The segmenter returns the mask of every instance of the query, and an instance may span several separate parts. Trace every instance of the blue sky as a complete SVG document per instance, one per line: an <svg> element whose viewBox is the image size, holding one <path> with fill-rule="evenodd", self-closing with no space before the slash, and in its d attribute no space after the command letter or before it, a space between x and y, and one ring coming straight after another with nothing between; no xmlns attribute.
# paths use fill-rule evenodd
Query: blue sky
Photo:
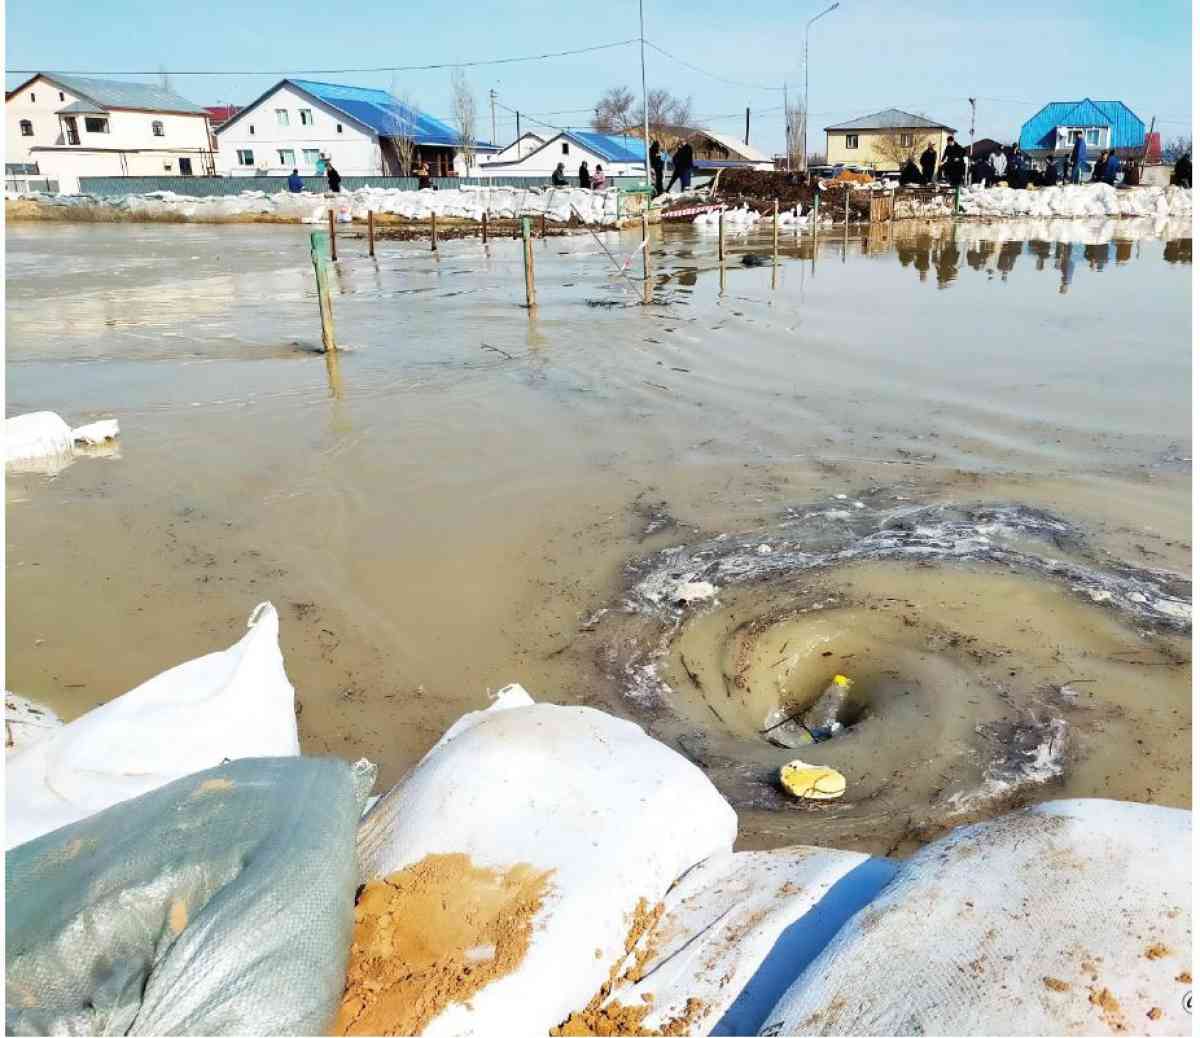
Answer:
<svg viewBox="0 0 1200 1038"><path fill-rule="evenodd" d="M919 113L968 132L968 96L978 97L977 135L1014 140L1022 122L1046 101L1088 97L1125 100L1146 123L1156 114L1165 136L1191 133L1191 5L1185 0L1160 0L1144 5L1096 0L1089 4L923 2L914 4L843 0L839 8L815 24L810 37L810 103L813 129L890 106ZM453 62L571 49L638 36L637 0L605 0L595 4L506 2L405 5L366 0L351 4L300 5L274 0L254 5L213 0L208 5L131 2L49 4L10 0L6 14L6 67L124 73L165 68L238 73L218 76L172 75L174 89L199 104L246 103L272 84L280 72ZM746 106L752 107L751 142L771 153L783 149L782 91L722 82L728 80L802 91L804 22L829 2L683 3L646 0L646 38L711 75L682 66L648 49L648 84L692 96L696 122L741 136ZM481 137L491 136L487 91L495 88L502 103L526 113L523 130L536 118L557 125L585 125L588 109L609 85L640 89L638 47L634 45L552 60L466 69L481 111ZM443 118L450 112L448 70L310 76L408 93L422 109ZM512 139L515 117L498 108L497 138ZM810 144L823 145L823 135L810 131ZM9 73L9 88L23 77Z"/></svg>

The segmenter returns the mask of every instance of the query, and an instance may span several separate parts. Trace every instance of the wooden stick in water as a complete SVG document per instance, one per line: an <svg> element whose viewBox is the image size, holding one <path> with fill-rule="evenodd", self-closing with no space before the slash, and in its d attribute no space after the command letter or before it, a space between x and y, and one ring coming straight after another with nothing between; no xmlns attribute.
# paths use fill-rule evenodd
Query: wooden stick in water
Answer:
<svg viewBox="0 0 1200 1038"><path fill-rule="evenodd" d="M336 234L335 225L335 213L331 208L328 213L329 234L330 244L330 259L335 262L337 261Z"/></svg>
<svg viewBox="0 0 1200 1038"><path fill-rule="evenodd" d="M536 294L534 272L534 259L532 246L530 220L528 217L522 217L523 251L527 307L531 309L536 308Z"/></svg>
<svg viewBox="0 0 1200 1038"><path fill-rule="evenodd" d="M374 258L375 254L374 222L373 219L373 210L368 210L368 217L367 224L368 236L369 256Z"/></svg>
<svg viewBox="0 0 1200 1038"><path fill-rule="evenodd" d="M310 245L311 257L316 277L318 299L321 323L323 347L327 353L336 350L331 298L326 257L327 244L324 240L325 236L322 232L315 231L310 234ZM328 244L332 245L332 237Z"/></svg>
<svg viewBox="0 0 1200 1038"><path fill-rule="evenodd" d="M434 213L431 213L431 251L435 252L438 250L437 227L437 215L435 211Z"/></svg>

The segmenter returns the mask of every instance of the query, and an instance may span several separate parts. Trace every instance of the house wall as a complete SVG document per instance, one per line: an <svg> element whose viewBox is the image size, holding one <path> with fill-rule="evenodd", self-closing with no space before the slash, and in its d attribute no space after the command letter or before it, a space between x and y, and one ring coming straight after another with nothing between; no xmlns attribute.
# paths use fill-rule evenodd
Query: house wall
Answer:
<svg viewBox="0 0 1200 1038"><path fill-rule="evenodd" d="M501 164L489 163L480 167L480 175L486 175L490 172L504 176L550 177L559 162L564 164L566 176L573 182L577 183L580 162L587 162L590 170L594 170L597 163L603 166L606 177L623 176L640 176L644 174L643 163L611 163L593 152L561 136L552 138L544 147L520 160Z"/></svg>
<svg viewBox="0 0 1200 1038"><path fill-rule="evenodd" d="M831 164L856 164L878 171L898 171L902 164L880 152L880 144L883 139L896 132L910 132L913 136L914 158L918 158L931 140L940 158L950 131L925 128L907 130L892 130L826 131L826 163ZM848 133L858 135L858 148L852 148L845 146Z"/></svg>
<svg viewBox="0 0 1200 1038"><path fill-rule="evenodd" d="M514 161L527 155L545 143L547 138L531 133L526 133L491 157L485 157L486 161L482 163L485 167L490 161Z"/></svg>
<svg viewBox="0 0 1200 1038"><path fill-rule="evenodd" d="M269 174L289 174L294 167L303 175L315 175L315 159L305 160L304 149L321 151L331 158L336 169L344 176L371 176L383 173L382 157L376 137L334 109L284 83L253 108L244 109L236 119L225 124L216 134L219 145L216 168L224 176L255 176L264 171ZM253 153L254 165L246 166L239 162L238 150L249 150ZM290 165L281 160L278 153L282 148L294 151L295 161ZM301 125L300 109L309 109L313 114L312 125ZM280 126L275 112L279 108L288 112L288 126Z"/></svg>
<svg viewBox="0 0 1200 1038"><path fill-rule="evenodd" d="M81 98L41 77L6 101L7 162L37 163L40 176L57 179L63 193L77 192L79 176L140 174L149 175L180 174L179 158L191 160L193 176L208 173L210 142L207 115L116 109L106 112L107 132L88 131L84 114L75 115L79 144L69 144L64 133L64 124L56 111ZM20 127L22 119L32 123L33 137L21 136ZM154 136L153 122L163 123L163 136Z"/></svg>

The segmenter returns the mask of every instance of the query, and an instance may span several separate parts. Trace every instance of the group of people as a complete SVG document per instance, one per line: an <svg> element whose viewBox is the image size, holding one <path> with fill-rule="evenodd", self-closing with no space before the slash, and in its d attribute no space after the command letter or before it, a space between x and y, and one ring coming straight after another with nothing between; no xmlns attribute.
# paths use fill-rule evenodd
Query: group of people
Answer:
<svg viewBox="0 0 1200 1038"><path fill-rule="evenodd" d="M334 166L331 159L323 153L319 153L315 168L316 175L326 177L329 191L340 194L341 176ZM301 193L304 189L303 181L299 174L298 169L294 168L286 181L290 193Z"/></svg>
<svg viewBox="0 0 1200 1038"><path fill-rule="evenodd" d="M685 141L676 151L672 159L673 170L671 180L664 188L665 158L659 142L653 139L649 151L649 161L654 182L654 192L656 196L670 191L678 180L682 190L689 190L694 167L694 154L691 145ZM607 179L601 164L597 163L593 172L585 159L580 165L578 172L578 186L583 189L604 190L607 186ZM564 163L559 162L551 176L551 185L557 187L569 186Z"/></svg>
<svg viewBox="0 0 1200 1038"><path fill-rule="evenodd" d="M1053 153L1047 155L1038 169L1017 143L973 156L950 134L940 160L932 142L928 143L919 160L919 166L910 154L900 171L900 185L930 185L939 179L956 188L964 183L969 165L971 182L990 187L1003 183L1012 188L1022 189L1030 185L1053 186L1061 182L1082 183L1087 157L1087 149L1082 131L1076 131L1070 153L1063 158L1061 171ZM1113 148L1103 152L1093 168L1091 180L1113 185L1122 171L1122 162Z"/></svg>

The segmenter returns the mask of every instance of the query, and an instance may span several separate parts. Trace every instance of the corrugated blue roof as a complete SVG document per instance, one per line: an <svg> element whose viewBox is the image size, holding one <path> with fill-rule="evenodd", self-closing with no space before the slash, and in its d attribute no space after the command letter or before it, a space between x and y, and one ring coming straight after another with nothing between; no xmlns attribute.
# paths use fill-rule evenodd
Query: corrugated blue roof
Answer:
<svg viewBox="0 0 1200 1038"><path fill-rule="evenodd" d="M455 129L435 118L417 110L403 105L390 94L382 90L298 79L286 81L316 97L382 136L410 135L418 145L458 147L459 135ZM493 150L493 145L477 141L477 146L484 150Z"/></svg>
<svg viewBox="0 0 1200 1038"><path fill-rule="evenodd" d="M618 136L588 131L571 130L566 132L566 136L573 138L583 146L610 162L637 163L644 163L646 156L645 142L639 138Z"/></svg>
<svg viewBox="0 0 1200 1038"><path fill-rule="evenodd" d="M1056 126L1111 127L1111 146L1119 149L1140 147L1144 144L1145 124L1121 101L1096 101L1086 98L1079 101L1063 102L1052 102L1046 105L1022 126L1019 145L1024 150L1043 150L1054 147Z"/></svg>

